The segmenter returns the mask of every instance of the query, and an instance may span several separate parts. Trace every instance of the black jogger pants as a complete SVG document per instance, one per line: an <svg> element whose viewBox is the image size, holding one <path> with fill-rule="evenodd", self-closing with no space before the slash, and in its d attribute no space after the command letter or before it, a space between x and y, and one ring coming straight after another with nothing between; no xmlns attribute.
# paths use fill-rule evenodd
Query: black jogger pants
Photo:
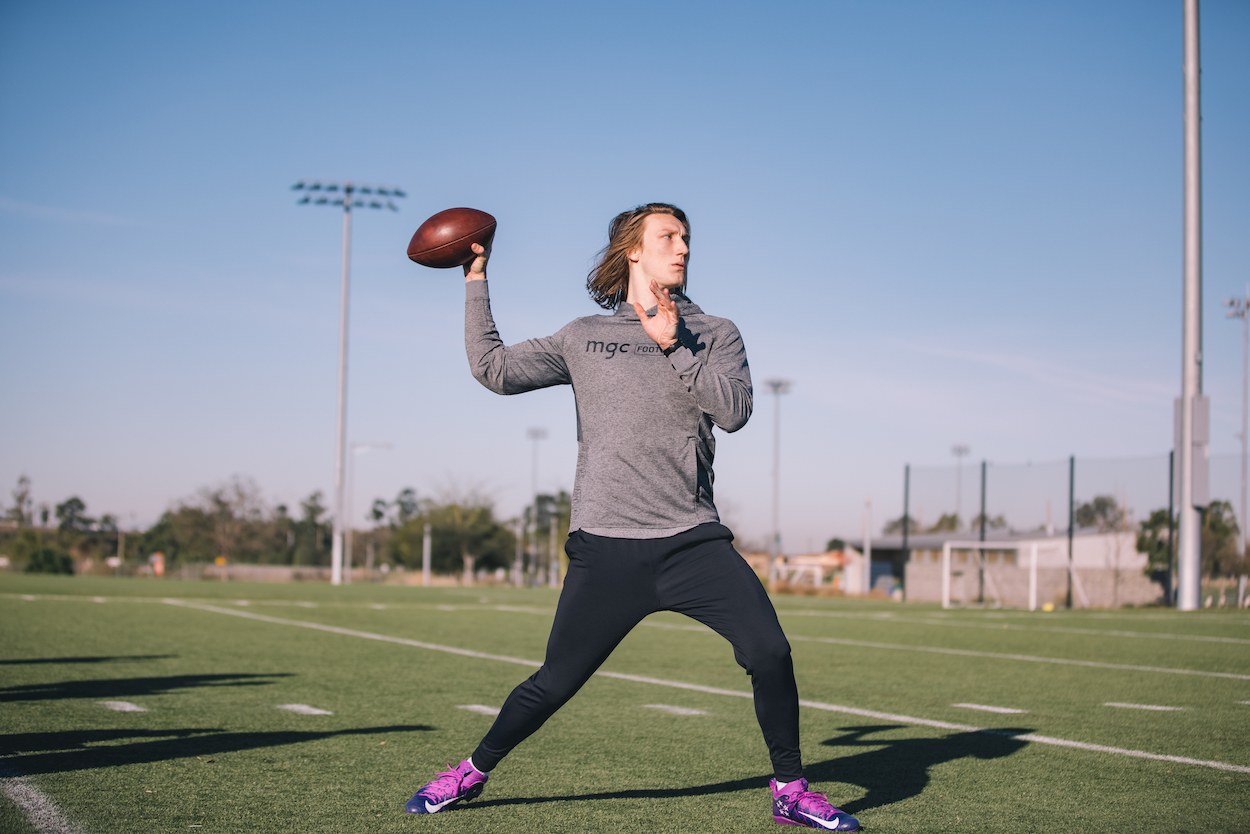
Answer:
<svg viewBox="0 0 1250 834"><path fill-rule="evenodd" d="M733 647L735 659L751 677L756 713L778 781L789 781L802 777L798 725L798 700L790 648L766 592L747 562L732 548L732 533L720 523L707 523L670 537L659 539L617 539L574 531L566 545L569 564L542 667L512 691L487 735L472 755L475 766L489 772L518 744L533 733L581 688L621 641L646 616L662 609L685 614L724 636Z"/></svg>

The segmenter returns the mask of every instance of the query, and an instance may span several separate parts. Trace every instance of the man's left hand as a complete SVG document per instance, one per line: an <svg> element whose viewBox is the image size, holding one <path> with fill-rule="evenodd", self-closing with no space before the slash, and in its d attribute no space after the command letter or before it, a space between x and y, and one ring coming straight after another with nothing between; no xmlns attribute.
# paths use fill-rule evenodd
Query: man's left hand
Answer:
<svg viewBox="0 0 1250 834"><path fill-rule="evenodd" d="M637 313L644 330L664 351L677 342L677 326L679 316L675 302L671 298L669 290L665 288L661 289L656 282L652 281L650 287L651 293L657 299L656 315L648 317L642 305L636 301L631 303Z"/></svg>

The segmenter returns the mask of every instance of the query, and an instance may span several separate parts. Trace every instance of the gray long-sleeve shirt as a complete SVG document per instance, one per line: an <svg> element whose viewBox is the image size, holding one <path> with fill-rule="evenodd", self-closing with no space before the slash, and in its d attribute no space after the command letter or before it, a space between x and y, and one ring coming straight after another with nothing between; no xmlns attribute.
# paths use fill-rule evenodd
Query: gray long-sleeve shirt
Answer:
<svg viewBox="0 0 1250 834"><path fill-rule="evenodd" d="M744 347L738 330L730 320L707 315L683 295L673 293L680 317L677 348L667 357L644 331L632 305L622 303L614 314L578 318L551 336L505 347L492 319L486 280L466 283L465 341L471 371L476 379L495 393L512 394L563 384L573 385L578 421L578 452L570 529L619 538L658 538L673 535L702 523L720 521L713 502L714 424L731 433L746 424L752 409L752 386Z"/></svg>

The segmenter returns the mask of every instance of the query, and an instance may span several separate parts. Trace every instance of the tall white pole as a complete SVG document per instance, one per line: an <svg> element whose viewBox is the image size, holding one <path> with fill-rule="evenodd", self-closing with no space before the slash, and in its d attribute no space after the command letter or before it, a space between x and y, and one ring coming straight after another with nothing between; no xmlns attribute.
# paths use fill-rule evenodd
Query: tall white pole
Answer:
<svg viewBox="0 0 1250 834"><path fill-rule="evenodd" d="M344 584L351 584L351 574L353 554L353 542L352 519L354 515L354 480L357 463L356 458L357 444L350 444L349 451L346 461L346 479L344 525L344 552L342 580Z"/></svg>
<svg viewBox="0 0 1250 834"><path fill-rule="evenodd" d="M872 502L871 497L866 497L863 519L863 556L864 562L861 592L865 597L869 595L872 585L871 574L872 552Z"/></svg>
<svg viewBox="0 0 1250 834"><path fill-rule="evenodd" d="M353 533L352 520L354 516L354 481L358 465L357 456L360 452L375 449L390 449L392 444L388 443L359 442L348 445L349 453L347 457L347 483L345 504L344 563L345 567L342 577L345 584L350 584L353 553ZM371 540L368 547L372 547Z"/></svg>
<svg viewBox="0 0 1250 834"><path fill-rule="evenodd" d="M791 382L783 379L769 379L765 383L775 396L775 411L773 449L772 530L769 553L769 581L770 585L775 581L777 573L776 565L781 551L781 538L779 524L780 447L780 396L790 390Z"/></svg>
<svg viewBox="0 0 1250 834"><path fill-rule="evenodd" d="M550 518L549 547L549 586L555 588L559 586L559 574L560 562L558 554L558 546L557 537L558 523L556 515L553 513Z"/></svg>
<svg viewBox="0 0 1250 834"><path fill-rule="evenodd" d="M422 587L430 587L430 579L432 548L432 524L426 523L423 530L422 569Z"/></svg>
<svg viewBox="0 0 1250 834"><path fill-rule="evenodd" d="M524 545L524 523L523 518L517 517L515 530L516 550L513 568L513 582L516 587L523 587Z"/></svg>
<svg viewBox="0 0 1250 834"><path fill-rule="evenodd" d="M1194 400L1202 394L1202 348L1201 149L1199 30L1199 0L1183 0L1184 163L1183 346L1179 447L1176 451L1179 463L1178 608L1182 610L1198 610L1200 602L1201 563L1200 542L1200 513L1194 504Z"/></svg>
<svg viewBox="0 0 1250 834"><path fill-rule="evenodd" d="M779 524L780 445L780 390L774 390L775 410L773 446L772 499L772 521L771 556L774 561L780 553L781 547Z"/></svg>
<svg viewBox="0 0 1250 834"><path fill-rule="evenodd" d="M352 189L350 183L345 187L344 198L343 253L342 268L338 387L338 402L336 444L334 515L331 561L331 581L334 586L342 583L343 570L344 492L345 459L346 451L346 399L350 246L351 226L351 201Z"/></svg>
<svg viewBox="0 0 1250 834"><path fill-rule="evenodd" d="M1250 411L1250 285L1248 285L1241 307L1241 316L1243 320L1243 417L1241 435L1242 456L1241 467L1241 515L1238 527L1238 556L1245 555L1247 518L1247 447L1248 415Z"/></svg>

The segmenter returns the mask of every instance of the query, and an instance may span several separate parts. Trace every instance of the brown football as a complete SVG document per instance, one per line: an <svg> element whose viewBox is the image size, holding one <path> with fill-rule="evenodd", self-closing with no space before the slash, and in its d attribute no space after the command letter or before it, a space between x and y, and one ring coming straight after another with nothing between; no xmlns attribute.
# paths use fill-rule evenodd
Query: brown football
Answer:
<svg viewBox="0 0 1250 834"><path fill-rule="evenodd" d="M496 220L492 215L475 209L461 207L447 209L432 216L419 227L412 237L407 250L408 258L417 263L432 268L450 268L466 264L476 256L471 248L474 242L488 248L494 236L496 228Z"/></svg>

